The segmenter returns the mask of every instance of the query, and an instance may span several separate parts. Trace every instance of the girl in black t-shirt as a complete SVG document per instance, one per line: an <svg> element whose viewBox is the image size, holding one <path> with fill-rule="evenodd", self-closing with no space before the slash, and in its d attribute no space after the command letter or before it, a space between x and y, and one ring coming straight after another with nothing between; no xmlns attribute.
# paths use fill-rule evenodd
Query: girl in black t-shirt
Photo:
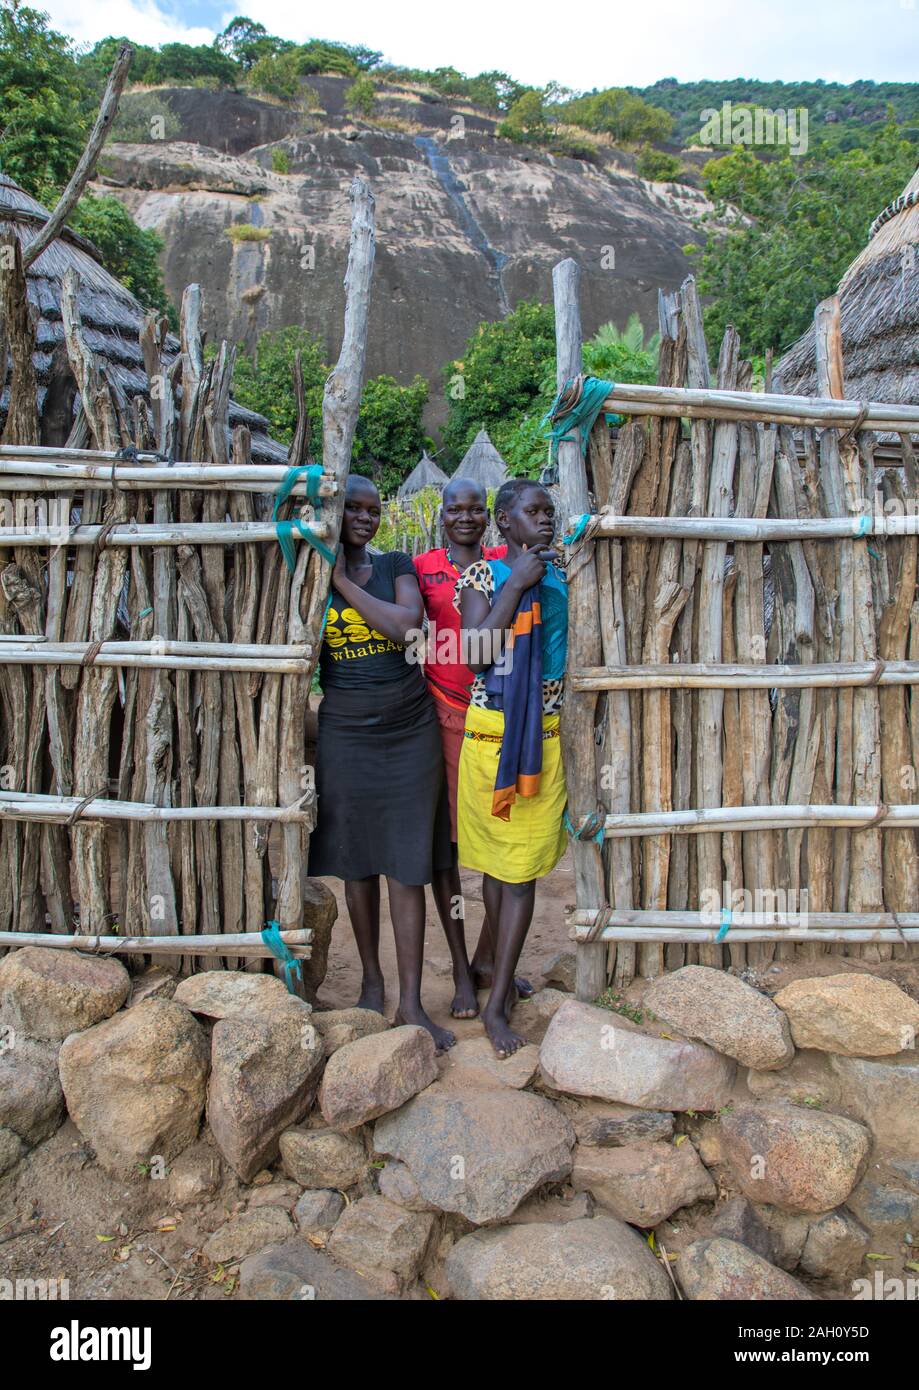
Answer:
<svg viewBox="0 0 919 1390"><path fill-rule="evenodd" d="M453 1046L454 1034L435 1025L423 1010L420 993L425 924L425 884L451 863L450 830L439 727L433 703L418 663L407 658L405 635L422 627L423 605L412 561L404 553L370 554L367 549L381 522L378 490L370 480L353 474L348 480L338 560L333 571L331 597L320 657L321 699L316 766L318 821L310 840L309 873L343 878L348 909L362 965L363 983L357 1006L384 1011L384 981L379 959L380 875L386 875L396 946L400 991L396 1023L418 1023L431 1033L439 1049Z"/></svg>

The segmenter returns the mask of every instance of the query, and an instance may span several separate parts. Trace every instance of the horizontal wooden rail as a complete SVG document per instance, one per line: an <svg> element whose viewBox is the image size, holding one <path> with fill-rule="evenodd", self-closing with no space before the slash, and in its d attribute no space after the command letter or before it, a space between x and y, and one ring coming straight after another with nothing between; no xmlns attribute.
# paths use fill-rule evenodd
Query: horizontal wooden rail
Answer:
<svg viewBox="0 0 919 1390"><path fill-rule="evenodd" d="M240 955L247 957L268 957L274 954L258 933L240 933L160 936L110 936L0 931L0 947L18 948L28 946L48 947L97 954L133 953L195 956ZM311 955L311 929L280 930L279 936L295 958L308 960Z"/></svg>
<svg viewBox="0 0 919 1390"><path fill-rule="evenodd" d="M782 541L833 539L866 539L871 536L894 536L919 535L919 515L886 515L870 512L860 516L809 518L725 518L621 515L603 512L591 515L584 530L580 530L583 519L576 516L569 518L569 528L579 539L612 538L660 538L762 543Z"/></svg>
<svg viewBox="0 0 919 1390"><path fill-rule="evenodd" d="M0 546L59 546L64 545L91 546L96 544L101 533L105 530L104 544L110 546L160 546L240 544L277 541L277 525L272 522L253 522L136 524L131 522L120 524L109 530L99 525L79 525L71 527L0 527ZM330 534L329 524L323 522L310 523L313 534L319 539L327 539ZM299 539L295 530L292 537Z"/></svg>
<svg viewBox="0 0 919 1390"><path fill-rule="evenodd" d="M0 634L0 664L19 665L90 665L100 667L135 667L172 670L210 670L232 672L255 672L309 675L311 648L307 645L271 645L182 642L162 639L105 642L96 651L91 643L79 642L51 642L39 637Z"/></svg>
<svg viewBox="0 0 919 1390"><path fill-rule="evenodd" d="M764 665L677 663L587 668L569 673L566 679L569 688L575 691L679 689L692 688L733 689L812 688L913 685L919 683L919 661L859 662L800 665Z"/></svg>
<svg viewBox="0 0 919 1390"><path fill-rule="evenodd" d="M707 833L834 826L856 831L862 829L899 829L919 827L919 804L870 805L779 805L726 806L689 810L612 814L605 816L604 832L605 838L616 838L654 835Z"/></svg>
<svg viewBox="0 0 919 1390"><path fill-rule="evenodd" d="M136 462L117 461L112 453L100 451L60 450L0 445L0 491L111 489L114 472L116 486L131 490L164 489L211 489L273 493L288 471L284 465L219 465L189 462L163 463L161 459L140 453ZM318 491L323 498L337 494L337 481L330 475L323 475ZM301 496L306 494L306 481L301 478L293 486L292 495Z"/></svg>
<svg viewBox="0 0 919 1390"><path fill-rule="evenodd" d="M673 942L716 942L721 934L722 942L765 941L861 941L919 942L919 913L779 913L733 912L728 914L728 931L723 935L723 924L712 913L672 910L616 910L602 909L574 909L565 916L574 941Z"/></svg>
<svg viewBox="0 0 919 1390"><path fill-rule="evenodd" d="M151 822L198 821L250 821L305 822L311 818L310 795L289 806L216 806L172 807L94 797L86 803L79 815L80 820L103 820ZM50 823L69 822L82 804L80 797L64 797L47 794L0 791L0 821L6 819Z"/></svg>
<svg viewBox="0 0 919 1390"><path fill-rule="evenodd" d="M710 389L699 389L617 383L603 405L606 412L633 415L662 415L699 419L730 420L739 423L761 422L799 426L827 426L848 429L858 422L860 428L887 433L919 433L919 407L870 402L865 408L860 402L821 398Z"/></svg>

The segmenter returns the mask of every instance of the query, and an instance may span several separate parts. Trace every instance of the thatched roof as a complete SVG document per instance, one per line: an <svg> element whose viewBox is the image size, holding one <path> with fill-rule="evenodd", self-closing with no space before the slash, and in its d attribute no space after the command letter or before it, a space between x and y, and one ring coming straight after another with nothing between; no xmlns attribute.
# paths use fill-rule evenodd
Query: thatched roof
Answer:
<svg viewBox="0 0 919 1390"><path fill-rule="evenodd" d="M406 498L430 486L442 489L449 478L425 450L420 460L400 486L397 492L397 498Z"/></svg>
<svg viewBox="0 0 919 1390"><path fill-rule="evenodd" d="M507 477L506 465L490 439L487 432L484 428L479 431L456 470L453 477L469 479L488 489L500 487Z"/></svg>
<svg viewBox="0 0 919 1390"><path fill-rule="evenodd" d="M850 399L900 404L919 404L919 168L900 197L874 221L868 243L847 270L838 287L840 303L846 397ZM815 334L813 324L776 365L774 389L794 394L816 395Z"/></svg>
<svg viewBox="0 0 919 1390"><path fill-rule="evenodd" d="M139 335L146 313L139 301L102 266L97 248L67 227L27 270L28 296L37 311L35 364L39 385L39 412L43 411L51 377L53 353L63 341L61 306L61 283L66 270L74 268L80 276L79 305L87 343L94 352L108 363L113 378L129 398L149 392L149 382L143 366ZM28 244L50 213L5 174L0 173L0 231L14 230L23 245ZM287 449L269 436L266 418L231 401L230 425L246 424L252 433L252 451L255 462L285 462ZM0 426L5 416L8 403L8 364L4 362L0 395ZM177 337L168 335L165 354L171 363L180 347Z"/></svg>

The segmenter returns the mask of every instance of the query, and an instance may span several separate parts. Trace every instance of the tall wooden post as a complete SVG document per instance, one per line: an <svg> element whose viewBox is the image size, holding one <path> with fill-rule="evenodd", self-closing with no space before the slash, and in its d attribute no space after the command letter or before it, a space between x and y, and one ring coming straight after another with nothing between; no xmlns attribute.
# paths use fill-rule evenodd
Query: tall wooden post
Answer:
<svg viewBox="0 0 919 1390"><path fill-rule="evenodd" d="M594 721L597 693L573 691L568 687L561 717L562 750L571 822L577 827L586 815L598 811L598 786ZM580 558L569 574L568 672L602 662L596 566L592 555ZM582 344L578 292L580 269L575 260L566 259L553 268L558 390L582 371ZM590 508L586 470L578 440L559 444L558 457L562 524L566 528L570 517L587 513ZM606 904L601 850L594 839L572 839L577 907L597 909ZM605 989L607 981L607 943L600 941L577 945L576 994L580 1000L593 1000Z"/></svg>

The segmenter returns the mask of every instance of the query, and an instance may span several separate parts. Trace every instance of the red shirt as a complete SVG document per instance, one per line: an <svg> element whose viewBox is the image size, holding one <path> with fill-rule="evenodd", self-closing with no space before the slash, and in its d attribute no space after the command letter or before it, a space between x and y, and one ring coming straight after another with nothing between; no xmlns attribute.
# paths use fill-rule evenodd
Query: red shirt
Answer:
<svg viewBox="0 0 919 1390"><path fill-rule="evenodd" d="M462 572L449 558L446 547L422 553L413 560L429 624L428 658L423 669L433 695L449 704L464 710L469 704L473 674L469 667L458 661L461 620L453 602L457 580ZM505 558L506 544L496 547L483 547L484 559Z"/></svg>

